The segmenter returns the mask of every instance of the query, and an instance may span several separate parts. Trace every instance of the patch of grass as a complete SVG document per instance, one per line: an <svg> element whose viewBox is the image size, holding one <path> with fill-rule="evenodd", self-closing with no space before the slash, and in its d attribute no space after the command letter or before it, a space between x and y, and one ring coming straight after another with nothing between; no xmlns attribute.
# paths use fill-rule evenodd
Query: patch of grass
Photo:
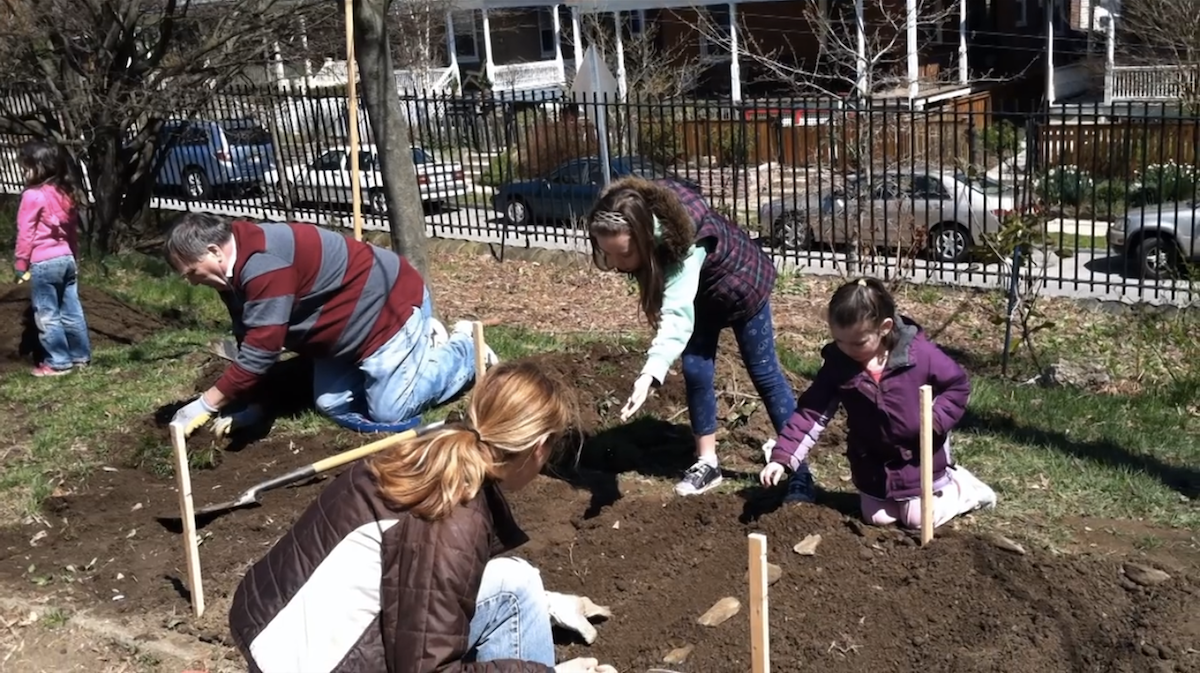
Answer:
<svg viewBox="0 0 1200 673"><path fill-rule="evenodd" d="M171 316L189 326L213 329L228 326L228 313L217 292L208 287L190 285L175 273L165 261L160 258L135 253L105 258L102 262L85 258L81 265L81 284L99 287L129 303L154 313Z"/></svg>
<svg viewBox="0 0 1200 673"><path fill-rule="evenodd" d="M17 511L34 512L37 506L58 484L80 477L111 457L106 438L152 414L162 405L189 394L195 376L194 360L187 356L203 349L213 334L195 330L164 332L134 346L96 350L91 368L58 378L39 379L27 376L22 369L0 379L0 402L15 418L0 433L0 445L9 446L8 455L0 464L0 497L19 493L24 503L13 503Z"/></svg>
<svg viewBox="0 0 1200 673"><path fill-rule="evenodd" d="M53 629L61 628L67 624L70 619L70 615L63 609L56 607L51 607L44 613L39 621L43 625L48 628Z"/></svg>

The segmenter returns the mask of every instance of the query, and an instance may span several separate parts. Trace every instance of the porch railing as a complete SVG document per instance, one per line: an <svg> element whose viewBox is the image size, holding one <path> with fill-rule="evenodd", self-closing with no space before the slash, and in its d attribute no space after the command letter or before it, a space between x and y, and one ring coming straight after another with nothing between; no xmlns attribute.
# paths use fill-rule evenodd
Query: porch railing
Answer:
<svg viewBox="0 0 1200 673"><path fill-rule="evenodd" d="M1111 78L1112 83L1111 100L1116 101L1177 100L1194 91L1197 85L1198 65L1193 65L1159 66L1113 66Z"/></svg>

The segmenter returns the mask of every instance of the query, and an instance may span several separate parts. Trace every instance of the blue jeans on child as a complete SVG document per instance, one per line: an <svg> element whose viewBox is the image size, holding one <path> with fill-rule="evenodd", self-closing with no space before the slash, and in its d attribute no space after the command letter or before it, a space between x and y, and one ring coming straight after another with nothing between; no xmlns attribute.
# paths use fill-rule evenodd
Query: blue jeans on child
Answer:
<svg viewBox="0 0 1200 673"><path fill-rule="evenodd" d="M475 602L476 610L470 625L468 658L476 662L515 660L537 663L550 667L555 666L555 654L550 616L539 571L527 562L518 558L504 557L491 560L486 566Z"/></svg>
<svg viewBox="0 0 1200 673"><path fill-rule="evenodd" d="M77 265L73 255L65 255L33 263L30 269L31 300L41 345L47 354L44 364L55 370L68 370L75 364L87 364L91 358L91 346L85 317L78 293Z"/></svg>
<svg viewBox="0 0 1200 673"><path fill-rule="evenodd" d="M474 378L474 344L471 334L452 333L444 346L433 348L430 337L432 309L430 293L426 289L422 306L415 309L403 327L387 342L360 363L336 359L322 359L314 361L314 386L315 404L319 411L345 427L365 432L396 431L417 424L421 413L454 397Z"/></svg>
<svg viewBox="0 0 1200 673"><path fill-rule="evenodd" d="M682 354L682 366L692 431L698 436L713 434L717 428L717 414L714 384L715 362L720 334L725 327L732 327L743 362L777 434L795 410L795 395L784 375L776 352L769 300L756 315L744 320L728 322L697 320L693 333Z"/></svg>

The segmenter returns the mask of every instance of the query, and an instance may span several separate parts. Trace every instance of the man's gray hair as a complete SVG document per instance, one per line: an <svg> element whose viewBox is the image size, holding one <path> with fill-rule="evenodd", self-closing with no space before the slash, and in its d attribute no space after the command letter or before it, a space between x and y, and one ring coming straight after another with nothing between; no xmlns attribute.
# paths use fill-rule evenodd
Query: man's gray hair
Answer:
<svg viewBox="0 0 1200 673"><path fill-rule="evenodd" d="M222 246L232 238L231 220L227 217L206 213L186 213L178 218L170 230L164 245L164 252L168 260L178 260L186 262L194 262L205 255L209 245Z"/></svg>

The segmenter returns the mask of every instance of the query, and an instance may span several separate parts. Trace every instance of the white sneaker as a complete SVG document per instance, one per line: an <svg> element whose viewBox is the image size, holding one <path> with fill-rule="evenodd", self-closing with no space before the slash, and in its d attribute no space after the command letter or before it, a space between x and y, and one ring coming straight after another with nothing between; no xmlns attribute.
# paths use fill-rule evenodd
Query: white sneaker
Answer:
<svg viewBox="0 0 1200 673"><path fill-rule="evenodd" d="M776 440L772 438L766 441L761 447L764 455L764 464L769 464L771 461L771 455L773 450L776 445Z"/></svg>
<svg viewBox="0 0 1200 673"><path fill-rule="evenodd" d="M473 339L474 335L472 321L459 321L455 323L452 331L457 334L463 334ZM485 366L491 368L500 362L498 357L492 349L485 341L485 351L484 356Z"/></svg>
<svg viewBox="0 0 1200 673"><path fill-rule="evenodd" d="M435 318L431 318L430 323L430 335L431 343L434 348L439 348L445 345L448 341L449 335L443 323Z"/></svg>
<svg viewBox="0 0 1200 673"><path fill-rule="evenodd" d="M951 467L955 480L964 491L965 499L973 500L976 506L971 509L991 509L995 507L997 502L997 497L993 489L979 479L964 467L960 466Z"/></svg>

